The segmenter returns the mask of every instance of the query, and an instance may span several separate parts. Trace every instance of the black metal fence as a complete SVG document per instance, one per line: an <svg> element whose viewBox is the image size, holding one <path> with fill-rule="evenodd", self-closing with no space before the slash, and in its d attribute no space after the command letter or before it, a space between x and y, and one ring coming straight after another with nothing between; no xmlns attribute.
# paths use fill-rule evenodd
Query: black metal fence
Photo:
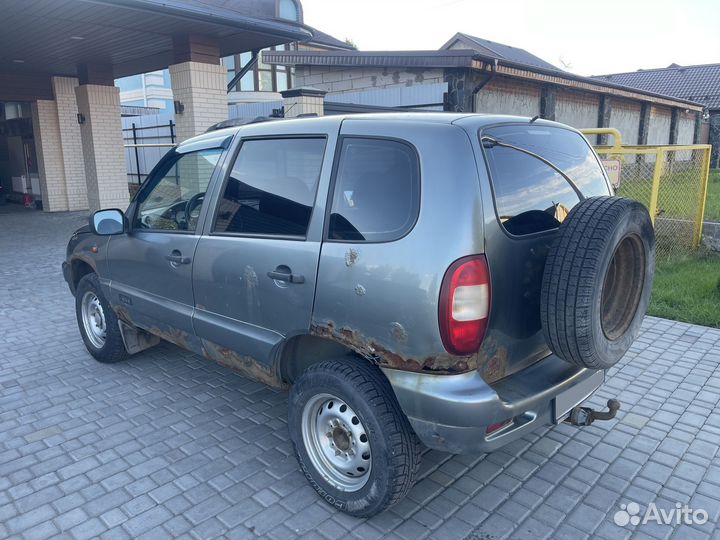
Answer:
<svg viewBox="0 0 720 540"><path fill-rule="evenodd" d="M124 121L123 133L127 168L128 183L141 184L159 160L170 148L176 144L175 122L171 119L164 123L159 123L148 125L142 125L144 117L137 117L137 121Z"/></svg>

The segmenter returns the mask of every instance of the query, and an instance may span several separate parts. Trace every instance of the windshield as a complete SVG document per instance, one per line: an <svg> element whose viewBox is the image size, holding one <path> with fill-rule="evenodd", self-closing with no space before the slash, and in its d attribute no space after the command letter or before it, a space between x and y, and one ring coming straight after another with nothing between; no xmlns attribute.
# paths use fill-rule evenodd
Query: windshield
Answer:
<svg viewBox="0 0 720 540"><path fill-rule="evenodd" d="M583 198L600 195L609 195L610 191L600 164L584 138L575 132L561 128L520 124L489 128L480 133L490 173L497 213L505 229L512 234L519 235L553 229L559 226L573 206Z"/></svg>

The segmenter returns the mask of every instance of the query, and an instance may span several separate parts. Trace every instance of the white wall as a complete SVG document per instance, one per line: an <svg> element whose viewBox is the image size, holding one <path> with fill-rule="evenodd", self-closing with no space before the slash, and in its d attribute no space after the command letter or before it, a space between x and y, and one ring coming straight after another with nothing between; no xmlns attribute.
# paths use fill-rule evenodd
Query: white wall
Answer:
<svg viewBox="0 0 720 540"><path fill-rule="evenodd" d="M531 117L540 114L540 99L541 91L539 86L516 81L500 80L493 80L480 90L475 98L475 113L506 114Z"/></svg>
<svg viewBox="0 0 720 540"><path fill-rule="evenodd" d="M592 94L583 94L574 92L562 91L558 91L556 97L556 121L566 124L579 129L596 127L598 123L599 105L599 96Z"/></svg>
<svg viewBox="0 0 720 540"><path fill-rule="evenodd" d="M612 108L610 117L609 126L618 129L621 133L624 144L635 145L638 143L638 139L640 116L640 103L622 100L612 98Z"/></svg>
<svg viewBox="0 0 720 540"><path fill-rule="evenodd" d="M444 69L408 69L386 68L358 68L311 66L298 66L295 71L295 87L307 86L321 89L331 92L342 92L375 88L406 87L421 84L443 83L444 79Z"/></svg>
<svg viewBox="0 0 720 540"><path fill-rule="evenodd" d="M669 144L670 129L671 121L671 108L652 106L650 110L650 115L648 131L647 144L654 145L664 145Z"/></svg>
<svg viewBox="0 0 720 540"><path fill-rule="evenodd" d="M695 128L695 122L696 118L694 113L689 113L681 112L678 121L678 131L677 144L688 145L693 143Z"/></svg>

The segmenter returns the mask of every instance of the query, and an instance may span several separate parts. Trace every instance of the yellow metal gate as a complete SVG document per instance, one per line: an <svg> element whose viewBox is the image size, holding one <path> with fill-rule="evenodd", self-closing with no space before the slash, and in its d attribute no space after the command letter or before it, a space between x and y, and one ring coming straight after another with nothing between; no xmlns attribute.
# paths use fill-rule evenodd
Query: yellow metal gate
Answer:
<svg viewBox="0 0 720 540"><path fill-rule="evenodd" d="M656 229L658 255L662 257L682 254L696 248L700 245L708 181L711 150L711 145L623 145L620 132L613 128L595 128L580 130L585 135L603 135L612 136L612 145L598 145L594 146L616 188L616 194L637 200L645 204L649 211Z"/></svg>

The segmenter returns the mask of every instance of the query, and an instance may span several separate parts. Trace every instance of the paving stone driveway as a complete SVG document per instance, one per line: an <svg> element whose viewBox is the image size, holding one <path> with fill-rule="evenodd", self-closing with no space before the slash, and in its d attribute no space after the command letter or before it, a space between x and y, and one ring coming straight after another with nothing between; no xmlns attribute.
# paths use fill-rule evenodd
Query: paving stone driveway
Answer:
<svg viewBox="0 0 720 540"><path fill-rule="evenodd" d="M566 538L719 538L720 501L720 411L720 331L652 318L646 320L643 334L626 358L614 368L593 403L598 406L615 396L624 404L617 420L582 429L562 426L536 433L494 454L455 457L432 451L424 454L420 480L404 502L369 521L347 517L321 503L298 471L286 433L286 396L170 345L161 345L118 365L100 365L86 353L76 327L72 299L61 276L60 265L69 233L85 220L83 215L9 211L0 208L0 538L97 537L108 538L325 538ZM630 501L672 510L677 502L705 510L710 518L704 525L615 525L613 515Z"/></svg>

